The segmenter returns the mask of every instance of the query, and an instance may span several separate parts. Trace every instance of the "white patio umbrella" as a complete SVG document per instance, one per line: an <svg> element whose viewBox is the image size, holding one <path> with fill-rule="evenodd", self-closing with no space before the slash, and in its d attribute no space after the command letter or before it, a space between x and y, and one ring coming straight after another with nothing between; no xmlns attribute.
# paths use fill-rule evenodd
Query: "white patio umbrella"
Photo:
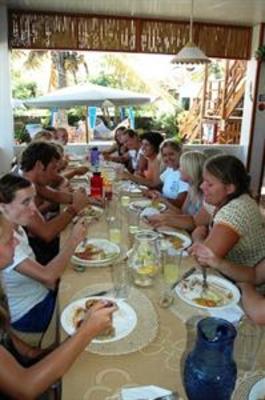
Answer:
<svg viewBox="0 0 265 400"><path fill-rule="evenodd" d="M101 86L89 83L85 85L77 85L60 89L45 95L32 99L30 99L24 102L27 106L38 108L51 108L55 107L64 109L79 105L101 107L105 105L124 106L140 105L153 101L150 95L124 90Z"/></svg>

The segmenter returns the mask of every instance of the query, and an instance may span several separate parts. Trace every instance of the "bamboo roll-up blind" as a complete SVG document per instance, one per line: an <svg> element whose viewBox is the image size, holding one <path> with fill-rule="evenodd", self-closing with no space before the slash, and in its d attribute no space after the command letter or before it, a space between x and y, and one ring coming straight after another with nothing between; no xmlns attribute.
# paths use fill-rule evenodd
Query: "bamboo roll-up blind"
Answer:
<svg viewBox="0 0 265 400"><path fill-rule="evenodd" d="M111 51L147 53L168 54L175 54L187 43L189 35L189 22L158 20L127 17L88 15L84 14L80 15L58 13L36 12L27 12L10 10L9 15L9 48L40 49L65 49ZM212 24L194 23L194 42L210 57L238 59L248 59L250 55L252 28L248 27Z"/></svg>

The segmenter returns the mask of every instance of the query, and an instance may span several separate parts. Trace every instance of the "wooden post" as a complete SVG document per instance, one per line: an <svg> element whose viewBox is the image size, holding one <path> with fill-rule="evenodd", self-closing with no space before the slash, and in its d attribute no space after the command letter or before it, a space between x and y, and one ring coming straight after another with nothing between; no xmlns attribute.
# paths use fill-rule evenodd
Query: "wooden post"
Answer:
<svg viewBox="0 0 265 400"><path fill-rule="evenodd" d="M87 114L88 108L86 105L84 109L85 109L85 134L86 142L88 145L90 140L89 133L88 124L87 120L88 116Z"/></svg>
<svg viewBox="0 0 265 400"><path fill-rule="evenodd" d="M200 140L202 144L203 136L203 120L205 116L205 107L206 97L208 78L208 64L205 64L205 70L203 88L201 105L200 122Z"/></svg>
<svg viewBox="0 0 265 400"><path fill-rule="evenodd" d="M225 120L226 112L225 102L226 102L227 87L229 71L229 60L226 60L225 69L225 73L224 84L222 96L221 111L221 118Z"/></svg>

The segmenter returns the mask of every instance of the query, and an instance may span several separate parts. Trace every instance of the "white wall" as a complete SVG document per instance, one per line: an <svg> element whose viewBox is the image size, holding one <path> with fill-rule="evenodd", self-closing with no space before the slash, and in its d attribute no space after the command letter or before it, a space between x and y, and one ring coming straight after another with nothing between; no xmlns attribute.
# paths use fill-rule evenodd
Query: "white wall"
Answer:
<svg viewBox="0 0 265 400"><path fill-rule="evenodd" d="M257 62L254 57L254 53L258 46L261 26L260 25L253 27L252 44L252 59L248 62L247 67L246 80L244 102L244 108L242 124L241 131L241 135L240 144L244 146L244 156L245 160L247 160L250 138L250 134L253 115L253 103L254 99L255 83L257 71Z"/></svg>
<svg viewBox="0 0 265 400"><path fill-rule="evenodd" d="M7 10L6 6L0 4L0 76L0 173L8 172L13 155L13 118L11 102L11 90L10 73L9 62L8 39L8 33Z"/></svg>
<svg viewBox="0 0 265 400"><path fill-rule="evenodd" d="M236 156L244 162L244 147L240 145L220 145L216 144L200 145L199 144L195 145L190 145L186 144L188 145L184 145L184 150L188 151L191 150L198 150L211 149L211 151L222 151L228 154L231 154ZM71 144L67 145L66 153L73 153L78 155L82 155L88 152L88 148L90 148L94 146L98 146L100 150L105 149L111 145L112 141L94 141L88 145L84 144ZM14 148L15 156L19 156L25 147L25 145L15 145Z"/></svg>
<svg viewBox="0 0 265 400"><path fill-rule="evenodd" d="M249 170L251 177L251 188L254 195L259 196L261 187L264 170L265 144L265 110L259 109L259 103L264 104L265 92L265 62L263 61L260 65L259 80L258 78L257 86L256 101L257 99L256 109L253 110L254 126L252 143L251 150L251 154L249 166ZM265 43L265 28L262 40L263 46Z"/></svg>

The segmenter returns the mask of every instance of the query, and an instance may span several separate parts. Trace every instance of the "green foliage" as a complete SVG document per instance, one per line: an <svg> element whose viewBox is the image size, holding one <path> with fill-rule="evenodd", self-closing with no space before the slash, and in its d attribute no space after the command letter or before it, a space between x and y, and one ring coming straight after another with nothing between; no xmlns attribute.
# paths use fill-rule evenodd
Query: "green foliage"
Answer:
<svg viewBox="0 0 265 400"><path fill-rule="evenodd" d="M178 112L171 114L162 114L154 119L153 126L152 128L166 133L167 137L174 137L178 139L179 139L179 132L178 127L177 116Z"/></svg>
<svg viewBox="0 0 265 400"><path fill-rule="evenodd" d="M259 47L255 52L255 56L257 60L261 61L265 61L265 45L263 45Z"/></svg>
<svg viewBox="0 0 265 400"><path fill-rule="evenodd" d="M74 126L76 125L78 121L84 118L84 107L79 106L75 106L77 107L71 108L68 112L68 121L69 125Z"/></svg>
<svg viewBox="0 0 265 400"><path fill-rule="evenodd" d="M111 75L101 71L101 72L98 76L91 79L90 81L91 83L103 86L108 87L108 86L116 88L120 88L120 81L117 76Z"/></svg>
<svg viewBox="0 0 265 400"><path fill-rule="evenodd" d="M14 88L13 86L12 94L13 98L22 99L27 99L31 97L36 97L37 95L38 90L37 89L37 83L32 81L28 82L24 82L20 81L18 82L16 82Z"/></svg>
<svg viewBox="0 0 265 400"><path fill-rule="evenodd" d="M20 126L15 128L14 137L15 135L15 140L17 144L28 143L31 141L30 135L27 133L24 127L20 127Z"/></svg>
<svg viewBox="0 0 265 400"><path fill-rule="evenodd" d="M216 60L209 65L209 74L212 74L216 80L223 78L224 74L224 73L221 67L221 63Z"/></svg>
<svg viewBox="0 0 265 400"><path fill-rule="evenodd" d="M144 92L148 92L149 88L139 74L130 66L129 59L126 55L122 54L122 55L117 54L113 55L105 55L101 65L101 69L97 76L90 79L91 82L99 85L122 89L126 89L142 93Z"/></svg>

